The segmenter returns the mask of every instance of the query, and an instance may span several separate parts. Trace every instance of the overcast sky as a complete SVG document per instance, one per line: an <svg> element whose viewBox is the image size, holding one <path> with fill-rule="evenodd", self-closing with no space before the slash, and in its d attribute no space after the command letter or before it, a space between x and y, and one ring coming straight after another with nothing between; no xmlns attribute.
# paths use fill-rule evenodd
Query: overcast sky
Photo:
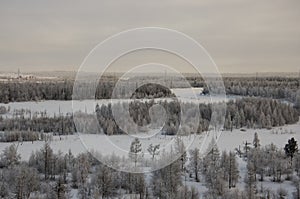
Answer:
<svg viewBox="0 0 300 199"><path fill-rule="evenodd" d="M220 71L230 73L235 72L239 73L262 72L298 72L300 68L300 0L208 0L204 1L190 0L177 1L173 0L148 1L136 0L105 1L101 0L95 1L49 1L34 0L18 1L11 0L7 1L0 1L0 70L14 71L19 68L23 71L77 70L85 57L93 47L108 37L121 31L137 27L152 26L164 27L180 31L192 37L205 47L218 66Z"/></svg>

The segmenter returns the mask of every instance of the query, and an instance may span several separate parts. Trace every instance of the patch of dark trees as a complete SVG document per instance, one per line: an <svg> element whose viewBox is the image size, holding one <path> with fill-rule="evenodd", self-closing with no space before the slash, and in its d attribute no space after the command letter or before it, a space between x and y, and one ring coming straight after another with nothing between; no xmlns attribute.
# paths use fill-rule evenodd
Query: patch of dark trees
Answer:
<svg viewBox="0 0 300 199"><path fill-rule="evenodd" d="M73 89L74 81L70 80L63 81L54 81L36 82L32 81L26 82L0 82L0 103L18 102L27 101L52 100L72 100ZM93 92L94 87L92 83L88 82L81 82L78 87L79 91L85 99L108 99L112 98L112 94L115 84L113 81L100 81L96 88L96 92ZM136 84L137 88L131 97L132 99L149 98L153 98L170 97L174 96L169 89L160 85L156 84L146 84L146 85L139 87ZM122 90L118 91L122 93Z"/></svg>
<svg viewBox="0 0 300 199"><path fill-rule="evenodd" d="M171 97L175 97L174 93L173 95L170 89L159 84L154 84L150 83L152 84L146 84L142 86L137 88L133 94L132 93L131 99L141 99L146 98L151 99L156 98Z"/></svg>
<svg viewBox="0 0 300 199"><path fill-rule="evenodd" d="M136 124L141 127L145 126L151 123L151 119L149 113L150 108L154 105L158 103L160 105L165 109L166 113L166 121L162 131L169 135L174 135L177 131L180 124L180 105L178 101L174 101L168 102L166 101L154 102L154 100L143 102L137 100L129 103L129 113L131 117ZM102 128L104 133L109 135L114 134L124 134L123 130L119 128L113 117L112 110L112 104L107 104L109 105L96 106L96 110L97 116L99 123Z"/></svg>
<svg viewBox="0 0 300 199"><path fill-rule="evenodd" d="M45 116L43 117L31 117L33 118L26 117L2 118L0 118L0 131L14 131L35 132L41 132L48 133L52 132L55 134L60 135L64 135L73 134L75 131L75 126L73 120L73 116L71 115L66 115L68 116L50 117ZM24 138L25 140L25 135Z"/></svg>

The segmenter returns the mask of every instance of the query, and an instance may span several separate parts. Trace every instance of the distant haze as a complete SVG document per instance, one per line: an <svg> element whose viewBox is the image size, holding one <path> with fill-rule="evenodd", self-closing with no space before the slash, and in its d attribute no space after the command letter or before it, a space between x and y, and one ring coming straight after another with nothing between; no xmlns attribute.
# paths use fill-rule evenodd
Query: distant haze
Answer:
<svg viewBox="0 0 300 199"><path fill-rule="evenodd" d="M178 30L192 37L206 48L222 73L288 72L298 72L300 68L300 28L299 24L300 18L300 1L296 0L244 0L207 0L203 1L185 0L142 1L138 0L114 1L77 1L73 0L65 1L38 1L34 0L18 1L0 1L0 71L17 71L19 67L23 72L34 71L55 71L59 70L76 71L85 57L97 44L113 34L132 28L149 26L162 27ZM193 68L181 62L172 59L169 64L184 72L193 72ZM114 67L110 71L127 71L128 59ZM139 56L137 63L148 62L152 55ZM171 58L165 55L164 59Z"/></svg>

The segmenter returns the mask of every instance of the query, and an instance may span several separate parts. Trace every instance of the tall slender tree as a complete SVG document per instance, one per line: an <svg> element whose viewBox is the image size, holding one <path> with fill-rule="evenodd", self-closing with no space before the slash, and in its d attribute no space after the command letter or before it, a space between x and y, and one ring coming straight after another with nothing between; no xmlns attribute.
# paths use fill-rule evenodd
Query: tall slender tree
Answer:
<svg viewBox="0 0 300 199"><path fill-rule="evenodd" d="M136 167L138 160L142 154L141 151L142 153L142 144L141 144L139 139L137 138L135 138L132 142L130 148L129 155L130 159L134 161L135 167Z"/></svg>

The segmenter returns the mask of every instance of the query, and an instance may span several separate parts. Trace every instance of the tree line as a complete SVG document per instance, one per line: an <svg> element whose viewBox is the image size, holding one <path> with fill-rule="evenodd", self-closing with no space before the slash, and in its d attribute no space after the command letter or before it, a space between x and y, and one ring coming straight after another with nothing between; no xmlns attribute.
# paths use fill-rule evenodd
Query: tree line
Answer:
<svg viewBox="0 0 300 199"><path fill-rule="evenodd" d="M294 109L292 105L275 100L263 98L244 98L240 99L236 99L235 101L229 101L227 104L227 110L225 123L224 127L228 130L232 130L234 128L241 128L245 127L250 128L271 128L277 126L282 126L286 124L292 124L298 122L298 113L296 109Z"/></svg>
<svg viewBox="0 0 300 199"><path fill-rule="evenodd" d="M231 95L235 95L253 97L260 97L286 100L295 104L298 109L300 106L300 92L299 90L300 82L299 78L293 77L265 76L267 77L252 76L250 77L223 77L223 80L225 88L226 94ZM206 85L204 80L201 78L192 77L188 77L190 84L195 87L204 87L204 93L208 94L209 92Z"/></svg>
<svg viewBox="0 0 300 199"><path fill-rule="evenodd" d="M275 100L263 98L240 98L242 99L231 100L226 103L227 107L224 127L226 130L230 130L242 128L270 128L283 125L296 123L299 119L297 110L292 107L292 105ZM196 109L193 107L199 106L191 103L180 103L176 100L171 102L164 101L156 102L153 100L146 102L135 101L129 103L129 112L134 122L140 126L144 126L151 123L151 118L149 114L150 108L157 103L165 109L166 113L165 119L163 114L157 115L157 120L166 120L162 129L162 133L169 135L176 135L180 123L186 134L191 133L200 133L209 130L209 123L211 119L212 111L212 104L199 104L200 115L199 120L199 124L197 129L194 129L195 125L193 120L194 116L198 114ZM120 108L125 110L127 106L124 104L113 105L109 104L96 107L97 116L105 134L122 134L122 130L119 129L113 118L112 110L112 106L120 106ZM138 129L131 129L132 124L128 123L127 126L127 132L133 132ZM186 118L181 118L181 110L187 114Z"/></svg>
<svg viewBox="0 0 300 199"><path fill-rule="evenodd" d="M7 132L22 132L21 136L23 140L31 140L37 138L37 136L33 136L28 132L33 132L52 133L60 135L67 135L75 132L102 133L109 135L124 134L124 132L137 133L153 127L147 125L154 123L154 128L160 127L159 124L163 125L161 133L167 135L175 135L179 133L179 129L182 135L197 134L210 130L210 123L212 112L212 104L201 104L197 105L192 103L180 103L176 100L168 101L156 101L152 100L146 101L141 101L135 100L135 101L112 104L107 104L97 105L95 109L98 122L101 127L101 131L93 125L90 124L86 121L93 121L93 115L84 113L76 113L87 119L75 126L73 114L48 117L46 113L39 116L25 117L25 113L21 113L11 118L6 118L0 117L0 131ZM290 104L284 103L277 100L262 98L243 98L232 100L226 103L227 108L224 126L224 130L230 130L242 128L270 128L283 125L296 123L299 119L297 110L293 108ZM118 125L113 116L112 109L118 110L125 110L129 107L129 113L132 120L128 120L128 118L120 118L123 125L122 130ZM157 114L151 118L149 112L154 105L160 105L165 110L165 114ZM3 141L18 141L20 136L12 136L17 134L1 133L0 138ZM186 118L181 118L181 112L185 112ZM199 122L194 118L199 114ZM199 112L193 107L199 106Z"/></svg>
<svg viewBox="0 0 300 199"><path fill-rule="evenodd" d="M46 132L51 132L63 135L72 134L75 132L75 128L72 115L67 115L63 116L58 116L50 117L46 116L42 117L33 117L29 118L25 117L7 118L2 118L0 121L1 121L0 126L1 131L15 131L13 130L23 131Z"/></svg>
<svg viewBox="0 0 300 199"><path fill-rule="evenodd" d="M285 99L296 103L300 103L299 82L299 78L289 77L278 77L274 76L264 77L223 77L226 93L230 95L265 97L276 99ZM74 80L54 80L52 81L30 81L20 82L16 81L2 82L0 84L0 102L2 103L26 101L47 100L71 100L73 91ZM126 90L124 87L129 86L135 88L135 92L130 97L138 99L141 98L156 98L169 96L170 97L174 96L169 89L157 84L147 84L140 87L138 84L134 84L129 80L127 84L123 82L116 92L121 94ZM87 81L81 81L79 87L81 93L86 94L86 99L109 99L112 97L112 93L117 81L116 77L108 79L101 80L96 87L96 96L90 96L91 91L95 86ZM186 77L192 87L204 87L204 94L208 94L207 86L202 78L198 77Z"/></svg>
<svg viewBox="0 0 300 199"><path fill-rule="evenodd" d="M63 81L45 81L41 82L37 81L19 82L15 81L9 82L0 82L0 103L18 102L27 101L54 100L72 100L72 98L77 96L72 96L73 92L74 80L65 80ZM77 89L79 89L78 93L79 92L87 99L111 99L113 91L115 87L115 81L100 81L98 85L96 86L95 93L91 92L95 85L87 81L85 82L81 82ZM136 89L132 96L126 96L137 99L144 98L150 98L169 97L173 96L170 90L160 85L156 84L148 84L143 86L133 85ZM117 94L121 94L125 92L126 88L123 86L118 89L114 90ZM126 86L132 86L131 84Z"/></svg>

